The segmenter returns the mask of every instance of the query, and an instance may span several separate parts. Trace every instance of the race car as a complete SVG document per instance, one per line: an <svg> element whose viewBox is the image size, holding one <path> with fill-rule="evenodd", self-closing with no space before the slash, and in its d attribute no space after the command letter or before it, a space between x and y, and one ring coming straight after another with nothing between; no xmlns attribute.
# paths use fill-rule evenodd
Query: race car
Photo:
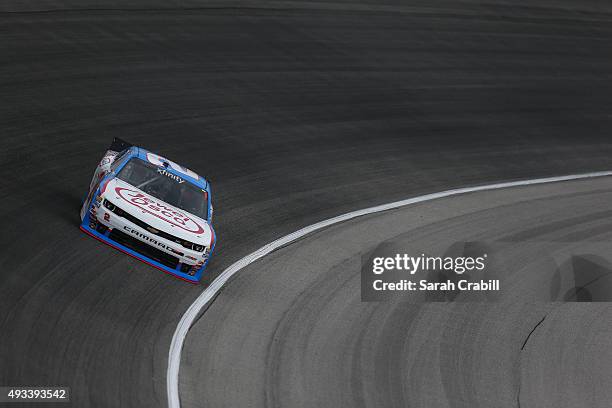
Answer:
<svg viewBox="0 0 612 408"><path fill-rule="evenodd" d="M192 283L198 283L209 261L215 245L215 233L212 226L213 210L210 185L206 179L187 169L163 157L119 139L115 138L97 167L80 211L80 229L91 236L131 256L172 275Z"/></svg>

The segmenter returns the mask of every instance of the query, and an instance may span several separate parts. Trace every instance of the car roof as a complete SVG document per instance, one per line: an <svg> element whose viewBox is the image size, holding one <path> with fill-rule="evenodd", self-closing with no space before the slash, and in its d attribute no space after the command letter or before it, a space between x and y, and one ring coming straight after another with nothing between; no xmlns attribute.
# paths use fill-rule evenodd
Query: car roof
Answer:
<svg viewBox="0 0 612 408"><path fill-rule="evenodd" d="M169 165L163 169L182 178L208 192L210 192L210 187L209 183L205 178L175 162L174 162L141 147L134 146L130 149L133 149L132 157L137 157L144 161L155 164L157 165L159 160L169 163Z"/></svg>

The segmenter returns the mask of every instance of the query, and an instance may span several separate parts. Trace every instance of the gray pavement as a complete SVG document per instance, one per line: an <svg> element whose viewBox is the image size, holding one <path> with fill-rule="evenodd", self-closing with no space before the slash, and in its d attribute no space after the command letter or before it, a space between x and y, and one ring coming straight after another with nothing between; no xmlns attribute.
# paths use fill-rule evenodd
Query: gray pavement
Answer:
<svg viewBox="0 0 612 408"><path fill-rule="evenodd" d="M475 193L442 199L353 220L329 228L281 249L239 272L191 329L183 353L180 389L183 407L226 407L511 407L527 407L608 407L611 395L611 356L608 335L612 329L612 303L555 303L534 301L531 295L548 270L537 267L553 242L558 259L564 251L571 260L572 248L588 241L612 244L612 229L608 228L612 198L612 177L597 179ZM397 247L420 248L430 255L464 241L485 241L503 243L518 261L509 267L502 296L494 303L406 303L395 299L385 302L362 303L360 295L361 258L382 242L393 242ZM528 231L532 238L512 239ZM580 240L566 238L580 231Z"/></svg>
<svg viewBox="0 0 612 408"><path fill-rule="evenodd" d="M490 182L609 169L612 150L610 138L612 99L612 18L609 5L602 1L481 2L429 1L384 3L386 8L348 1L330 3L333 7L290 2L209 8L210 3L192 2L13 0L0 4L0 209L3 215L0 256L0 384L71 385L75 407L162 407L166 405L165 375L169 342L180 316L203 288L187 285L94 241L78 231L77 209L98 160L114 135L142 145L211 178L216 210L217 251L203 286L232 262L273 239L320 220L349 211L428 192ZM372 366L354 357L361 370L383 369L386 359ZM270 388L270 401L284 397Z"/></svg>

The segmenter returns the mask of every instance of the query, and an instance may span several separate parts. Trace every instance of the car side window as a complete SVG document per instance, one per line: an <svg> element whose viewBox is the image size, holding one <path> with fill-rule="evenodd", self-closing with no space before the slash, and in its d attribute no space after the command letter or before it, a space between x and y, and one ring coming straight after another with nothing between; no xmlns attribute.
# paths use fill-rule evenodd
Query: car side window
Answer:
<svg viewBox="0 0 612 408"><path fill-rule="evenodd" d="M111 165L111 171L114 171L117 167L118 165L125 156L129 149L125 149L116 156L112 164Z"/></svg>

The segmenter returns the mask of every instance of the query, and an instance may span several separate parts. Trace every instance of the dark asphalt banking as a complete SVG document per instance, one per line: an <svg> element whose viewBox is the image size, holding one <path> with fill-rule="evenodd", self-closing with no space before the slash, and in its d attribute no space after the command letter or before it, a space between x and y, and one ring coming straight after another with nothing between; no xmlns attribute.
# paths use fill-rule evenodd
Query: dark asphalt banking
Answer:
<svg viewBox="0 0 612 408"><path fill-rule="evenodd" d="M390 1L372 4L350 2L233 2L231 7L202 2L6 1L0 3L0 208L4 217L0 237L0 384L70 385L74 407L165 407L167 352L177 321L203 288L184 284L91 239L79 232L77 210L97 161L114 136L142 145L212 179L218 244L204 287L227 265L278 237L318 221L339 214L424 193L500 181L608 170L612 153L610 137L612 101L612 6L596 1L543 0L529 3L506 1ZM455 399L462 402L473 385Z"/></svg>
<svg viewBox="0 0 612 408"><path fill-rule="evenodd" d="M308 236L265 257L240 271L191 329L183 353L180 394L183 407L211 406L270 407L492 407L547 407L608 407L612 394L612 361L609 338L612 327L612 304L534 302L533 291L548 291L543 273L550 273L550 282L558 271L541 267L547 255L571 263L584 256L584 242L606 243L608 275L610 271L612 177L595 179L472 193L418 204L345 222ZM499 299L493 303L407 303L395 298L385 302L362 302L360 294L362 259L382 243L391 242L399 248L419 248L427 254L443 254L445 249L466 241L501 243L515 264L508 267Z"/></svg>

